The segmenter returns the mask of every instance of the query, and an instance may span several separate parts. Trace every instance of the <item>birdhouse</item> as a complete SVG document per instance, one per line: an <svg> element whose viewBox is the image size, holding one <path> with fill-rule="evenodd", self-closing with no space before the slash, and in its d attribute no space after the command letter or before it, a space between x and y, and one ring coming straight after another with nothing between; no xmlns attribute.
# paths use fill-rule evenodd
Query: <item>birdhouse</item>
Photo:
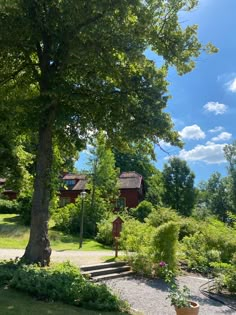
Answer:
<svg viewBox="0 0 236 315"><path fill-rule="evenodd" d="M125 222L119 217L117 217L112 223L113 225L112 234L114 238L119 237L120 237L120 233L122 229L122 224Z"/></svg>

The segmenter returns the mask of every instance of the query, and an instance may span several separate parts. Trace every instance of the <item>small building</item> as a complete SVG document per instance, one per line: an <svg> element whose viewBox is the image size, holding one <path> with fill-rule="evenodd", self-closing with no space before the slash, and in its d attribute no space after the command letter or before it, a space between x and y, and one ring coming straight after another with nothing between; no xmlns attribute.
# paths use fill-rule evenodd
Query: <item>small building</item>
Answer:
<svg viewBox="0 0 236 315"><path fill-rule="evenodd" d="M144 199L145 191L144 181L142 176L136 172L132 171L133 172L125 172L121 173L118 179L118 185L120 193L119 197L116 201L115 209L118 210L125 207L130 208L134 208ZM76 198L84 191L88 191L87 185L88 181L88 176L84 174L78 174L64 173L61 179L62 183L60 190L59 188L60 205L61 207L67 204L71 203L75 203ZM14 190L6 189L2 192L9 200L13 200L17 198L17 194ZM0 178L0 188L6 185L6 179Z"/></svg>
<svg viewBox="0 0 236 315"><path fill-rule="evenodd" d="M116 202L115 210L126 207L129 208L133 208L137 206L144 198L145 191L143 177L139 174L135 172L124 172L120 174L118 179L118 183L120 194L119 198ZM76 198L80 195L82 191L87 191L86 185L88 180L86 175L74 174L64 174L62 180L64 185L60 190L60 205L63 206L69 203L74 203Z"/></svg>
<svg viewBox="0 0 236 315"><path fill-rule="evenodd" d="M17 192L13 191L13 190L6 188L5 189L6 179L4 178L0 178L0 189L3 188L4 186L4 191L3 189L2 194L7 197L8 200L15 200L17 197Z"/></svg>

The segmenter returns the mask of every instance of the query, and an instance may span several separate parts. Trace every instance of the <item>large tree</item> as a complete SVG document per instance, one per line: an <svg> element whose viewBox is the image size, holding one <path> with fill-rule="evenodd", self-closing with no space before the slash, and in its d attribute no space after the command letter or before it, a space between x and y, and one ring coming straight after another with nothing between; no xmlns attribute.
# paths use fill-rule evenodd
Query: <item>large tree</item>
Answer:
<svg viewBox="0 0 236 315"><path fill-rule="evenodd" d="M153 144L147 141L141 141L143 142L131 143L127 144L127 147L122 150L115 148L113 150L115 157L116 165L120 170L120 172L124 172L135 171L143 176L144 179L146 180L155 173L156 169L153 163L155 159L155 155L153 151Z"/></svg>
<svg viewBox="0 0 236 315"><path fill-rule="evenodd" d="M227 211L232 210L231 206L230 205L230 195L229 197L230 191L230 186L229 177L226 177L222 178L220 174L221 173L215 172L210 177L206 183L205 188L205 204L207 208L211 210L211 212L217 216L222 220L224 221L227 217Z"/></svg>
<svg viewBox="0 0 236 315"><path fill-rule="evenodd" d="M163 199L166 205L170 206L181 214L184 215L191 215L192 210L194 205L195 196L194 181L195 176L188 166L186 162L177 157L169 158L168 164L164 165L163 173L164 193Z"/></svg>
<svg viewBox="0 0 236 315"><path fill-rule="evenodd" d="M37 163L34 189L30 238L24 256L26 263L39 262L43 265L49 264L51 251L48 236L48 209L50 198L51 171L53 160L53 141L59 141L61 148L67 143L75 143L80 148L90 136L92 131L102 129L106 131L108 139L118 146L122 142L146 139L157 143L161 138L172 144L178 144L178 134L172 131L172 124L169 115L162 110L166 107L168 98L166 77L169 66L175 66L180 74L192 71L195 59L203 48L197 38L197 25L189 26L183 29L178 20L180 10L189 10L197 6L197 0L109 0L93 0L89 1L79 0L0 0L0 106L10 107L15 119L14 128L18 128L18 132L35 132L38 137ZM157 70L153 61L147 59L144 53L149 48L163 58L163 66ZM210 44L206 49L212 48Z"/></svg>
<svg viewBox="0 0 236 315"><path fill-rule="evenodd" d="M96 190L98 190L101 196L105 199L110 202L115 200L119 196L118 181L118 170L115 166L115 160L114 155L111 148L107 147L107 143L105 134L103 132L99 132L97 136L95 141L93 142L93 146L91 150L92 156L90 160L90 164L92 169L90 184L92 193L91 196L91 202L92 206L95 201Z"/></svg>

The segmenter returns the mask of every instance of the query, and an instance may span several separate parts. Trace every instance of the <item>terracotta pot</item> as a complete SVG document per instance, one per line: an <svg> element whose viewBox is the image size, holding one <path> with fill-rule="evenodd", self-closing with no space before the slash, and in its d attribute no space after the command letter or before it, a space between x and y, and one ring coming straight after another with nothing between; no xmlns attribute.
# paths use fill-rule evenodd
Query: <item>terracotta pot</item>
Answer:
<svg viewBox="0 0 236 315"><path fill-rule="evenodd" d="M199 311L199 304L196 302L190 301L191 307L187 307L179 308L175 307L176 313L178 315L198 315Z"/></svg>

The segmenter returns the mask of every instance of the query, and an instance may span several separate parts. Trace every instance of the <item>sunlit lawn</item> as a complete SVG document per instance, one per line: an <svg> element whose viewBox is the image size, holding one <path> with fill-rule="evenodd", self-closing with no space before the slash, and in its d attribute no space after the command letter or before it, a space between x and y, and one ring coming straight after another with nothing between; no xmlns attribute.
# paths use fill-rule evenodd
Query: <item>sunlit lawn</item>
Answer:
<svg viewBox="0 0 236 315"><path fill-rule="evenodd" d="M29 228L19 224L18 215L12 214L0 214L0 248L12 248L19 249L26 247L29 236ZM75 236L67 235L61 232L52 229L53 223L54 222L50 222L49 236L50 238L52 248L56 250L79 250L79 237ZM94 240L88 239L84 239L82 251L94 251L105 250L109 251L111 248L106 247L99 243Z"/></svg>
<svg viewBox="0 0 236 315"><path fill-rule="evenodd" d="M106 312L102 312L87 310L60 303L47 302L39 301L21 292L16 291L11 289L0 288L0 314L5 315L49 315L49 314L56 315L65 315L63 314L72 315L93 315L104 314L117 315L122 313Z"/></svg>

